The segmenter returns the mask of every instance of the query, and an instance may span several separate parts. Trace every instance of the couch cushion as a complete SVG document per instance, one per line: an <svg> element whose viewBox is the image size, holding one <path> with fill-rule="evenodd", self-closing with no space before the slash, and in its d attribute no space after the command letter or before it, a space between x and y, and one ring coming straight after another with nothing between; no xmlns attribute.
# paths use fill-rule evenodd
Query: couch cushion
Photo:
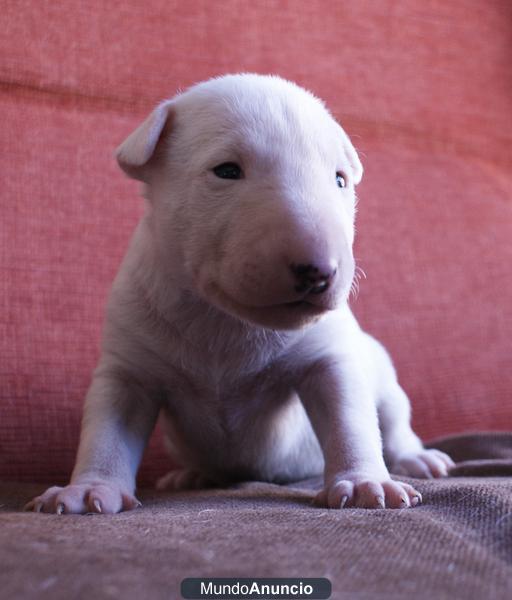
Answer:
<svg viewBox="0 0 512 600"><path fill-rule="evenodd" d="M401 381L413 402L414 422L418 431L426 438L457 431L498 428L511 429L512 406L508 399L512 383L510 340L512 329L510 265L512 261L512 175L491 163L478 159L436 151L425 152L414 149L366 142L366 176L359 193L358 238L354 254L368 277L361 281L359 297L352 304L363 325L383 342L391 352Z"/></svg>
<svg viewBox="0 0 512 600"><path fill-rule="evenodd" d="M110 151L134 124L137 118L114 111L86 110L49 104L3 100L1 107L8 125L2 132L8 155L9 178L4 178L3 307L1 346L3 367L0 469L9 478L61 480L71 469L77 442L81 406L98 353L104 304L113 277L143 205L135 183L126 179L114 164ZM501 171L482 161L385 145L365 140L366 178L360 189L359 236L355 254L366 275L358 298L351 302L363 325L385 343L393 355L402 382L412 399L417 430L425 437L456 431L509 427L512 414L508 396L512 383L512 373L507 367L510 324L506 291L512 250L508 237L512 227L512 207L507 197L509 181ZM154 453L148 455L142 482L148 482L167 466L156 440Z"/></svg>
<svg viewBox="0 0 512 600"><path fill-rule="evenodd" d="M361 153L366 172L359 190L360 202L356 256L367 275L354 308L363 325L389 347L402 381L413 402L415 428L425 437L469 429L504 429L512 423L510 345L512 335L510 262L512 250L512 174L509 59L511 5L475 0L468 5L438 1L333 3L321 0L296 4L250 3L241 10L239 2L227 0L220 11L216 3L200 1L183 5L156 0L149 3L127 2L115 10L98 0L87 3L7 2L0 38L1 171L2 235L0 242L0 354L1 374L0 427L0 476L57 481L69 474L77 442L81 404L98 352L104 303L110 283L143 206L135 184L122 176L112 160L112 151L157 101L196 80L227 71L253 70L278 73L302 83L323 97L344 124ZM165 466L157 439L142 471L142 482L152 480Z"/></svg>
<svg viewBox="0 0 512 600"><path fill-rule="evenodd" d="M0 130L1 146L10 149L4 160L5 172L2 194L1 293L0 351L2 368L0 416L0 477L60 481L70 473L77 445L82 402L99 353L101 327L106 296L132 231L143 210L143 201L136 188L118 169L112 157L112 149L134 124L133 117L111 112L64 107L50 102L15 101L5 96L0 99L0 109L7 125Z"/></svg>

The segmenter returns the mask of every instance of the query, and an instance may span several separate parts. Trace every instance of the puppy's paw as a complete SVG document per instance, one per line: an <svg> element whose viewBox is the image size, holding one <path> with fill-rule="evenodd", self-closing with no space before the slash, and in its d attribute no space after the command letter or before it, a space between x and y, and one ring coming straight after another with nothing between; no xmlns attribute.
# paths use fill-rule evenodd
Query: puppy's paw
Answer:
<svg viewBox="0 0 512 600"><path fill-rule="evenodd" d="M410 485L406 483L394 481L390 479L368 478L363 475L359 476L340 474L318 494L315 500L315 504L332 508L342 508L347 507L375 509L382 508L406 508L416 506L422 502L421 494Z"/></svg>
<svg viewBox="0 0 512 600"><path fill-rule="evenodd" d="M405 454L399 457L391 467L391 472L395 474L420 478L436 478L448 475L449 470L455 466L453 460L446 454L436 449L423 449L422 451Z"/></svg>
<svg viewBox="0 0 512 600"><path fill-rule="evenodd" d="M173 470L157 480L155 488L160 491L176 491L205 488L212 486L213 482L200 472L190 469L183 468Z"/></svg>
<svg viewBox="0 0 512 600"><path fill-rule="evenodd" d="M38 512L61 514L76 514L95 513L112 514L142 506L139 500L131 494L122 489L118 484L105 480L94 480L87 483L70 484L64 487L55 486L48 489L41 495L35 498L25 505L24 510Z"/></svg>

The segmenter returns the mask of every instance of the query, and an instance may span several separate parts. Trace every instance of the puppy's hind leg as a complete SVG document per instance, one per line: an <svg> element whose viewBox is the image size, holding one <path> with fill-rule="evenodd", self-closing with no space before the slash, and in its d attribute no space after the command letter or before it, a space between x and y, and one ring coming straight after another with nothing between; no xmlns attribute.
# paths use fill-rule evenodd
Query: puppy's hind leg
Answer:
<svg viewBox="0 0 512 600"><path fill-rule="evenodd" d="M380 397L378 404L379 425L382 433L384 456L387 465L391 472L398 475L422 478L429 478L446 476L455 463L448 455L436 449L425 449L421 441L411 428L410 421L410 405L408 397L400 386L395 380Z"/></svg>
<svg viewBox="0 0 512 600"><path fill-rule="evenodd" d="M158 479L155 486L158 491L179 491L212 487L215 485L213 481L199 471L186 468L178 468L168 472L168 473Z"/></svg>
<svg viewBox="0 0 512 600"><path fill-rule="evenodd" d="M155 489L159 491L178 491L189 490L212 487L215 485L213 479L200 470L190 465L188 466L175 467L156 481ZM164 407L159 416L159 426L163 434L163 442L168 454L172 461L186 465L189 451L180 435L179 429Z"/></svg>

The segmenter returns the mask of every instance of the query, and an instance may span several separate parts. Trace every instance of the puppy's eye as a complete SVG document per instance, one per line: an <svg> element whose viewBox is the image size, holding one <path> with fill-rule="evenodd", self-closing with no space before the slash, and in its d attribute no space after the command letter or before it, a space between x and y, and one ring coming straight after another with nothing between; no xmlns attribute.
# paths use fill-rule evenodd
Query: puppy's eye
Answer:
<svg viewBox="0 0 512 600"><path fill-rule="evenodd" d="M336 182L339 188L345 188L347 184L344 176L342 173L338 172L337 174L336 172Z"/></svg>
<svg viewBox="0 0 512 600"><path fill-rule="evenodd" d="M226 162L216 166L213 169L214 174L218 177L224 179L241 179L242 175L242 171L239 165L235 163L230 162Z"/></svg>

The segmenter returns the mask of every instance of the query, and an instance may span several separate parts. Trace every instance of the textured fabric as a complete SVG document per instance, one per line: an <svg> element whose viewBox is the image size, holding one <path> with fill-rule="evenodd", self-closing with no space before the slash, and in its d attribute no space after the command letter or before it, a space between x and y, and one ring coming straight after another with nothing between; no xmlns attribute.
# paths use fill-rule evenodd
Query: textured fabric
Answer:
<svg viewBox="0 0 512 600"><path fill-rule="evenodd" d="M3 598L54 600L73 598L178 599L181 580L185 577L327 577L332 581L332 600L410 599L423 600L483 599L510 600L512 587L512 434L445 439L438 444L452 451L464 465L466 459L478 462L481 474L494 475L496 464L507 465L505 477L462 477L428 481L410 480L423 494L424 504L413 509L376 511L360 509L327 510L310 506L319 482L313 479L289 487L253 482L226 489L192 492L168 495L142 491L143 508L114 516L65 516L12 512L42 488L31 485L0 485L0 586Z"/></svg>
<svg viewBox="0 0 512 600"><path fill-rule="evenodd" d="M3 82L15 85L18 93L39 91L79 101L145 107L173 93L176 89L211 76L239 70L279 73L317 91L338 113L384 134L389 129L408 138L427 137L430 142L480 156L486 151L501 162L511 162L509 147L512 134L507 117L510 110L510 37L512 6L507 0L471 0L447 3L443 0L382 1L334 2L327 0L261 0L254 2L223 0L221 6L206 0L151 0L143 4L130 0L115 8L101 0L56 2L32 0L4 0L0 74Z"/></svg>
<svg viewBox="0 0 512 600"><path fill-rule="evenodd" d="M0 169L2 217L0 227L0 478L63 482L71 470L77 443L82 401L97 357L104 303L111 281L142 208L136 185L125 178L113 162L112 151L158 101L193 82L221 73L247 70L276 73L299 82L323 97L352 137L365 164L365 175L358 191L360 199L356 258L367 275L354 308L363 325L389 347L401 380L412 401L415 427L424 438L475 429L510 429L512 425L511 312L512 192L510 39L512 34L512 5L506 1L475 0L448 3L440 0L333 2L326 0L224 2L151 0L147 2L126 1L116 7L104 2L4 0L0 33ZM169 465L156 437L141 469L141 483L149 483Z"/></svg>

